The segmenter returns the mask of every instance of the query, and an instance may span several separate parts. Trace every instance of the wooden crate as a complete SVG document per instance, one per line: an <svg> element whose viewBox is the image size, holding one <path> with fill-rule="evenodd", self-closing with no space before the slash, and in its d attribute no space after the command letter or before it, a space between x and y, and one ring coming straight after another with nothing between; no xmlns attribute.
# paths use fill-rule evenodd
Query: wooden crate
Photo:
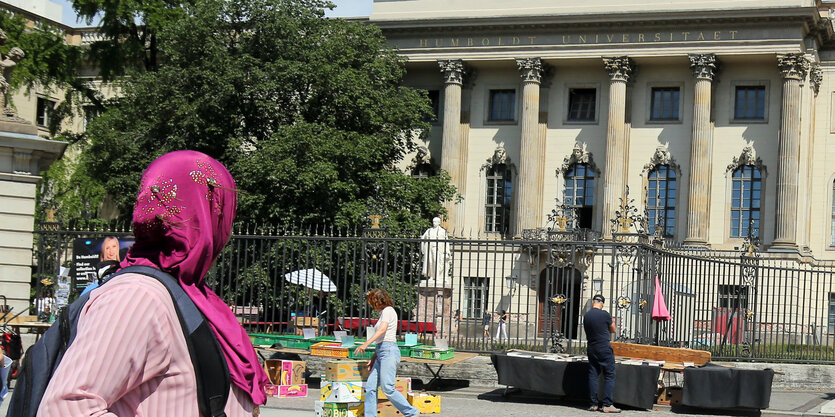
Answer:
<svg viewBox="0 0 835 417"><path fill-rule="evenodd" d="M670 362L677 363L691 362L697 366L710 362L711 356L710 352L699 350L633 344L616 342L612 342L611 345L614 352L615 356Z"/></svg>

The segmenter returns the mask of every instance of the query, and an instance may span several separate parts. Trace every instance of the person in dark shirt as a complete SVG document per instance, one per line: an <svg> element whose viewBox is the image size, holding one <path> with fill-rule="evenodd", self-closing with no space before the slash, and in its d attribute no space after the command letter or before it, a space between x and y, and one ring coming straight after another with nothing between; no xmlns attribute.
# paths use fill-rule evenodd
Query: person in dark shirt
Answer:
<svg viewBox="0 0 835 417"><path fill-rule="evenodd" d="M607 413L619 413L621 410L613 406L613 396L615 377L615 367L614 356L610 341L610 335L616 331L610 314L602 309L606 300L603 295L597 294L592 299L592 308L584 315L583 324L588 343L589 377L589 389L591 405L589 411L596 411L600 410ZM602 407L598 395L598 377L601 372L604 376Z"/></svg>

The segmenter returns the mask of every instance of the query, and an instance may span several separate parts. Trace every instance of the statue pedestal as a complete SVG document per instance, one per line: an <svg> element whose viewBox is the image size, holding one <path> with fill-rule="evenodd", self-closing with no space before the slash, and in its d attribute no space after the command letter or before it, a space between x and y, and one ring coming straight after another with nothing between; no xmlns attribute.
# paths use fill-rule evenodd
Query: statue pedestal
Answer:
<svg viewBox="0 0 835 417"><path fill-rule="evenodd" d="M449 338L450 329L453 333L457 330L454 325L453 320L453 315L454 311L451 308L452 292L451 288L435 287L425 286L421 285L418 289L418 303L413 314L418 322L430 322L434 324L436 331L435 338Z"/></svg>
<svg viewBox="0 0 835 417"><path fill-rule="evenodd" d="M5 242L0 249L0 257L4 265L0 266L0 287L8 302L15 312L25 311L30 303L30 283L32 279L32 266L33 236L37 185L41 179L40 173L48 168L63 152L68 143L44 139L28 132L38 132L34 125L11 121L0 113L0 191L0 219L5 219L0 224L0 241ZM43 273L55 278L58 270L44 270Z"/></svg>

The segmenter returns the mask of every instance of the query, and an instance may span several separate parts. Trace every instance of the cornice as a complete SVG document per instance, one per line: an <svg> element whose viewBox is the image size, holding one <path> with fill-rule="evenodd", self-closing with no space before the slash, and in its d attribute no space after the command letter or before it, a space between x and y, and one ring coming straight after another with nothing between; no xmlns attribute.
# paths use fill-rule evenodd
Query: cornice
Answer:
<svg viewBox="0 0 835 417"><path fill-rule="evenodd" d="M485 18L447 18L404 20L369 20L368 23L378 26L385 32L397 33L402 32L425 32L434 30L465 29L521 29L578 28L599 27L604 28L646 26L664 26L688 24L743 24L785 22L804 23L815 28L822 19L817 8L769 8L765 9L733 10L718 10L706 12L678 11L674 12L610 13L549 16L501 16Z"/></svg>

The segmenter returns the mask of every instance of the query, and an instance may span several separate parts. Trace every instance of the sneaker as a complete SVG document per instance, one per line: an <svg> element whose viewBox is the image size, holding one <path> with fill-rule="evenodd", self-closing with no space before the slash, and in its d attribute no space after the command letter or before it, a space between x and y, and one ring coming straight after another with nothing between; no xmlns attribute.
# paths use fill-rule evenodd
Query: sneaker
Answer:
<svg viewBox="0 0 835 417"><path fill-rule="evenodd" d="M621 411L622 410L615 407L612 405L608 406L604 406L601 410L605 413L620 413Z"/></svg>
<svg viewBox="0 0 835 417"><path fill-rule="evenodd" d="M596 412L600 410L600 407L597 405L591 405L588 409L588 411Z"/></svg>

